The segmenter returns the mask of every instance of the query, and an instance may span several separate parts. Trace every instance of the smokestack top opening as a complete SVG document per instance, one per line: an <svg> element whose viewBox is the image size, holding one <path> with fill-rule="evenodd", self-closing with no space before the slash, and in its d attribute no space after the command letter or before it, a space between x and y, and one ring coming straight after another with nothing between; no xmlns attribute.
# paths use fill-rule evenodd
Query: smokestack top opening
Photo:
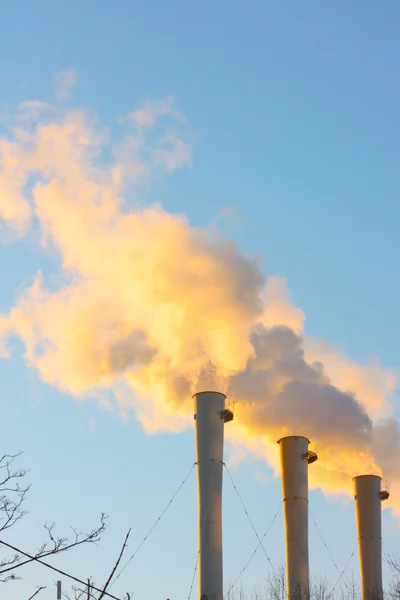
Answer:
<svg viewBox="0 0 400 600"><path fill-rule="evenodd" d="M280 438L277 442L278 444L282 443L280 442L287 439L303 439L310 443L310 441L307 437L303 436L295 435L292 435L288 436L284 436Z"/></svg>
<svg viewBox="0 0 400 600"><path fill-rule="evenodd" d="M352 478L352 482L353 481L360 478L365 477L373 478L377 478L381 480L382 480L382 477L378 475L374 474L361 474L363 475L359 475Z"/></svg>
<svg viewBox="0 0 400 600"><path fill-rule="evenodd" d="M217 394L223 396L224 399L226 399L226 394L223 393L218 391L209 390L205 390L203 391L197 392L192 396L193 400L196 396L203 394Z"/></svg>

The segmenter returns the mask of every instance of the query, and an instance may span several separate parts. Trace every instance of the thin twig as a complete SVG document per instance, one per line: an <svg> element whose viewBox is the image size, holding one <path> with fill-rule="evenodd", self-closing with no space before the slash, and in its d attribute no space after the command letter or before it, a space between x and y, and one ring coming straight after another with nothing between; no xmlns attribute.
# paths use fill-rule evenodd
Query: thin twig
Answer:
<svg viewBox="0 0 400 600"><path fill-rule="evenodd" d="M46 557L53 554L57 554L71 549L77 546L87 543L95 543L100 539L99 535L104 532L106 516L102 513L100 526L89 533L83 538L79 539L79 534L75 533L76 537L74 541L66 545L62 545L67 541L66 538L59 538L58 540L54 540L51 533L53 526L49 527L45 526L49 533L50 539L53 541L54 545L52 549L45 551L45 544L40 548L38 553L35 558L29 558L28 560L22 561L17 564L8 563L12 565L0 570L0 576L4 573L12 570L13 571L35 560Z"/></svg>
<svg viewBox="0 0 400 600"><path fill-rule="evenodd" d="M40 587L35 591L33 595L32 594L28 600L32 600L41 590L46 589L46 586L42 586Z"/></svg>
<svg viewBox="0 0 400 600"><path fill-rule="evenodd" d="M98 599L99 600L103 598L107 588L111 581L120 562L127 544L128 539L131 531L131 527L127 532L124 542L117 560L104 587L102 592Z"/></svg>
<svg viewBox="0 0 400 600"><path fill-rule="evenodd" d="M0 543L7 547L31 559L31 561L35 561L58 573L75 581L85 586L86 586L86 583L78 578L66 572L56 568L48 563L45 562L37 557L31 555L12 545L7 543L0 539ZM103 594L115 600L121 600L121 599L107 592ZM92 585L92 588L96 591L102 593L102 590Z"/></svg>

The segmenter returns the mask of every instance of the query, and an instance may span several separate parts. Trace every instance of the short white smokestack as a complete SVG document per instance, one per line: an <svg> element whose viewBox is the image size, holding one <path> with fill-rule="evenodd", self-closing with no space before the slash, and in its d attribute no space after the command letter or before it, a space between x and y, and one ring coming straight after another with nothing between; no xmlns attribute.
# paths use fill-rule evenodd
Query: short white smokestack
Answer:
<svg viewBox="0 0 400 600"><path fill-rule="evenodd" d="M223 600L222 523L222 491L224 423L233 419L233 413L225 408L225 395L217 392L202 392L194 395L194 412L196 435L196 447L198 482L199 514L199 598L205 600Z"/></svg>
<svg viewBox="0 0 400 600"><path fill-rule="evenodd" d="M356 511L358 541L362 587L362 600L383 600L382 572L382 540L381 517L381 501L389 498L389 493L385 490L381 490L381 478L376 475L361 475L354 478L354 488Z"/></svg>
<svg viewBox="0 0 400 600"><path fill-rule="evenodd" d="M284 507L286 543L286 565L287 595L289 600L305 600L309 598L309 566L308 543L308 464L317 460L317 454L308 450L309 439L299 436L289 436L279 439L280 450L282 481L282 488Z"/></svg>

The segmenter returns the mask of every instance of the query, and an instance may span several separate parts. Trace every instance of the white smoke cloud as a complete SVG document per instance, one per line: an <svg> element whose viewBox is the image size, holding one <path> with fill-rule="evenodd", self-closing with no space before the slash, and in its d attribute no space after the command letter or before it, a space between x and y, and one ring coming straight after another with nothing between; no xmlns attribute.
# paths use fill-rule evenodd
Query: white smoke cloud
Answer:
<svg viewBox="0 0 400 600"><path fill-rule="evenodd" d="M55 290L40 272L6 314L0 315L0 349L3 357L11 355L6 345L11 337L19 337L25 345L25 360L45 382L78 398L111 391L124 418L132 410L148 432L179 431L192 423L192 393L211 386L227 393L237 403L230 435L232 442L252 453L264 456L275 469L277 464L276 439L289 433L311 437L321 459L310 470L311 484L331 493L350 492L351 477L367 470L389 476L396 487L400 481L392 457L399 448L399 425L391 415L390 396L397 385L395 377L377 364L359 365L348 360L343 353L304 335L304 313L293 306L283 277L265 277L257 260L244 254L232 241L213 231L191 227L185 216L168 214L161 206L129 202L130 190L138 190L152 175L159 176L192 164L192 150L187 125L170 98L154 103L148 102L120 122L128 131L117 147L109 148L107 130L85 111L62 112L33 104L20 111L8 134L0 139L0 211L5 217L6 229L20 236L39 226L43 244L54 250L58 284ZM400 514L400 502L394 498L392 505Z"/></svg>
<svg viewBox="0 0 400 600"><path fill-rule="evenodd" d="M160 116L171 116L176 120L183 122L187 122L183 116L174 106L174 100L172 96L168 96L167 98L155 101L146 101L143 106L129 113L125 119L133 123L137 128L142 129L153 128Z"/></svg>

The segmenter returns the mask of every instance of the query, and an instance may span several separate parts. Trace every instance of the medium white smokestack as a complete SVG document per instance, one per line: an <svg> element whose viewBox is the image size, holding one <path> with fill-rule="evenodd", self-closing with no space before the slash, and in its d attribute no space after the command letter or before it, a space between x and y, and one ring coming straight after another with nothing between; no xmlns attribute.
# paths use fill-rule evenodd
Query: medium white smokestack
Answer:
<svg viewBox="0 0 400 600"><path fill-rule="evenodd" d="M224 423L233 419L233 413L225 408L225 395L217 392L202 392L194 395L194 412L196 435L196 447L198 482L199 514L199 549L200 553L199 568L199 598L211 600L222 600L223 596L222 526L222 490Z"/></svg>
<svg viewBox="0 0 400 600"><path fill-rule="evenodd" d="M382 572L382 556L381 501L389 498L389 493L381 488L381 477L374 475L361 475L354 478L354 487L359 551L362 586L362 600L383 600Z"/></svg>
<svg viewBox="0 0 400 600"><path fill-rule="evenodd" d="M289 436L279 439L280 449L282 480L282 489L284 505L286 544L286 565L287 595L289 600L306 600L309 596L309 567L308 544L308 464L318 459L316 454L308 450L309 439L299 436Z"/></svg>

